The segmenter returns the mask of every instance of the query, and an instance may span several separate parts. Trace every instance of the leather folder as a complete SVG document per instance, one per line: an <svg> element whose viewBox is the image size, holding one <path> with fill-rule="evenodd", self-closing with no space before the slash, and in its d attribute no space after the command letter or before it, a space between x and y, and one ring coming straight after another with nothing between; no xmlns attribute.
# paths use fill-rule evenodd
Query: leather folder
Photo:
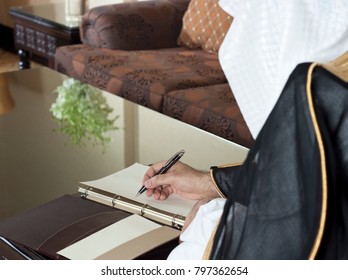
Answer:
<svg viewBox="0 0 348 280"><path fill-rule="evenodd" d="M2 221L0 223L0 255L2 259L65 259L56 252L110 225L127 217L132 214L96 202L84 199L78 196L70 195L65 195L50 202ZM138 258L149 259L158 259L165 258L171 250L177 244L177 240L173 240L157 248Z"/></svg>

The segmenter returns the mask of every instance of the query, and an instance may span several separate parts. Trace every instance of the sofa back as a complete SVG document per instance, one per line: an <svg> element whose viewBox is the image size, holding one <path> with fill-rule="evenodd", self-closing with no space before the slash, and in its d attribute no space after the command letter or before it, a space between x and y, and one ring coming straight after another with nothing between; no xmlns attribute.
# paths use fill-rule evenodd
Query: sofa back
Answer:
<svg viewBox="0 0 348 280"><path fill-rule="evenodd" d="M180 33L182 25L182 19L190 1L188 0L155 0L153 1L146 1L118 4L96 7L87 12L83 17L80 31L82 42L93 47L128 50L143 50L165 48L177 47L177 39Z"/></svg>

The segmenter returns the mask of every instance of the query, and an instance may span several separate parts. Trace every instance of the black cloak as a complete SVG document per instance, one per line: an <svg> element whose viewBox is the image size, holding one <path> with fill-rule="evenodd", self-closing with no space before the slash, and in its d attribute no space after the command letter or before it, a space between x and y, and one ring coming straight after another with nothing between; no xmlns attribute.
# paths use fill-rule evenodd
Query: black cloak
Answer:
<svg viewBox="0 0 348 280"><path fill-rule="evenodd" d="M212 176L219 190L227 199L221 220L206 251L206 256L211 259L348 259L348 82L343 79L347 66L346 62L338 66L329 68L322 65L307 63L298 65L289 78L284 90L249 152L245 162L240 166L213 167L211 171Z"/></svg>

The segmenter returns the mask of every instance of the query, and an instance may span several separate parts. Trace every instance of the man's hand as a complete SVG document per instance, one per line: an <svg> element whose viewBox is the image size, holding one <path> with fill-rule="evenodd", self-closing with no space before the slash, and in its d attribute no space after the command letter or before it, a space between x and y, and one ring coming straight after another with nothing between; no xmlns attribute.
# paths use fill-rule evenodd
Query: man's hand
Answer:
<svg viewBox="0 0 348 280"><path fill-rule="evenodd" d="M153 195L155 199L161 200L165 200L173 193L177 194L184 198L196 200L207 198L211 199L219 196L214 184L210 176L209 172L205 172L199 171L179 161L170 168L167 173L154 176L159 169L166 163L164 162L160 162L152 165L143 177L143 184L147 189L146 194L149 196Z"/></svg>

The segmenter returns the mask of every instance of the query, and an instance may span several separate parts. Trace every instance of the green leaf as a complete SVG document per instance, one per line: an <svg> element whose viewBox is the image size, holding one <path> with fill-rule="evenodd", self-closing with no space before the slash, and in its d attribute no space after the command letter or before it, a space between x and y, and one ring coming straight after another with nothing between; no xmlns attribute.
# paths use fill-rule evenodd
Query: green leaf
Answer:
<svg viewBox="0 0 348 280"><path fill-rule="evenodd" d="M104 151L105 151L106 145L111 142L111 138L108 132L118 129L114 123L119 116L110 119L110 115L114 110L107 104L106 99L99 90L70 77L69 79L65 80L61 86L58 86L54 92L57 96L56 100L51 106L50 110L54 119L56 119L60 126L60 130L68 135L71 141L74 145L83 146L86 139L92 139L94 145L102 145Z"/></svg>

